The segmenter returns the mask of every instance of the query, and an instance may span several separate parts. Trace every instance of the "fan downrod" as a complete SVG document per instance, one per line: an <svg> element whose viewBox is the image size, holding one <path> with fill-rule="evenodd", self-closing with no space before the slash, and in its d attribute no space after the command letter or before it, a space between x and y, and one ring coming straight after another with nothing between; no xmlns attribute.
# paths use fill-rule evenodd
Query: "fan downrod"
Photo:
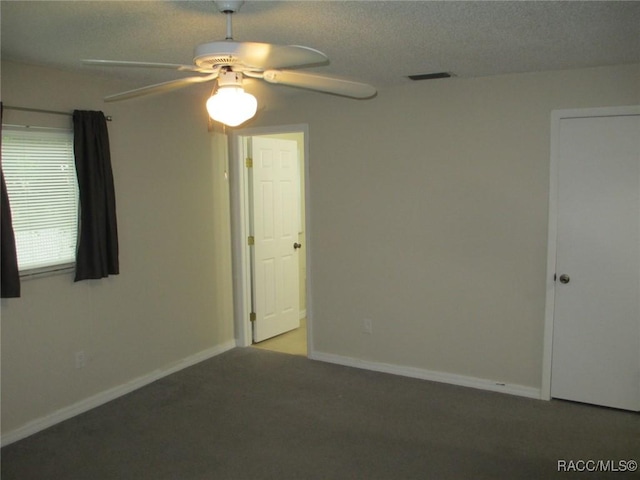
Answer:
<svg viewBox="0 0 640 480"><path fill-rule="evenodd" d="M237 12L243 4L245 0L226 0L224 1L214 1L220 12L225 14L226 18L226 35L225 40L233 40L232 17L233 13Z"/></svg>

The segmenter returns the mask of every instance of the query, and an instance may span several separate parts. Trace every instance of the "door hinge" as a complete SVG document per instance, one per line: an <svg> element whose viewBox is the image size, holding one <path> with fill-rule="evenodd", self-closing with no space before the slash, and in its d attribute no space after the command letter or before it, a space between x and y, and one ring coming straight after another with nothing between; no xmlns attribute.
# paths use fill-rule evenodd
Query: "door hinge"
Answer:
<svg viewBox="0 0 640 480"><path fill-rule="evenodd" d="M253 159L251 157L247 157L245 161L247 169L248 168L252 168L253 166Z"/></svg>
<svg viewBox="0 0 640 480"><path fill-rule="evenodd" d="M248 244L249 246L253 246L255 244L255 240L254 236L248 236L248 240L247 238Z"/></svg>
<svg viewBox="0 0 640 480"><path fill-rule="evenodd" d="M256 320L256 314L255 312L251 312L250 315L250 322L255 322Z"/></svg>

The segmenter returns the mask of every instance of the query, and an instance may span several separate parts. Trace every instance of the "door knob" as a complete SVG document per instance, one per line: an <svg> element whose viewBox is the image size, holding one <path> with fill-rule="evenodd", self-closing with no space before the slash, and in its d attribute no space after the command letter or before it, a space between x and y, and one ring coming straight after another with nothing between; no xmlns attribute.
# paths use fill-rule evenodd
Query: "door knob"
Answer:
<svg viewBox="0 0 640 480"><path fill-rule="evenodd" d="M570 276L566 274L562 274L561 276L560 274L559 281L563 284L568 284L570 281Z"/></svg>
<svg viewBox="0 0 640 480"><path fill-rule="evenodd" d="M296 242L296 243L293 244L294 249L298 249L302 247L302 245L301 244Z"/></svg>

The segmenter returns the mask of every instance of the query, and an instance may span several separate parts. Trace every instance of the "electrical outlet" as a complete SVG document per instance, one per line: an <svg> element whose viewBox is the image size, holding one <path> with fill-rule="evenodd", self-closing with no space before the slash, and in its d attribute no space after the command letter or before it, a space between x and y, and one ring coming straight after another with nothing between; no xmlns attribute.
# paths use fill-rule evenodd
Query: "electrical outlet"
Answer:
<svg viewBox="0 0 640 480"><path fill-rule="evenodd" d="M82 350L75 353L75 365L76 369L80 369L85 367L86 363L86 359L85 352Z"/></svg>
<svg viewBox="0 0 640 480"><path fill-rule="evenodd" d="M372 320L370 319L363 319L362 326L362 332L366 334L372 334Z"/></svg>

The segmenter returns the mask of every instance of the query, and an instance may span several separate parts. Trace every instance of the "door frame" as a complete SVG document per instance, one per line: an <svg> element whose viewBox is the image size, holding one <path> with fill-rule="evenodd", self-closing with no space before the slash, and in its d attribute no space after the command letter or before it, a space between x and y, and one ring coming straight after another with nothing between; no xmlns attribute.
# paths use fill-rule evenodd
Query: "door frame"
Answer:
<svg viewBox="0 0 640 480"><path fill-rule="evenodd" d="M234 309L234 325L236 346L245 347L252 345L252 330L249 318L251 310L251 275L250 250L246 240L249 234L247 230L249 215L249 178L243 155L243 143L247 137L264 136L291 133L299 133L303 134L305 203L304 248L306 263L306 287L305 291L307 323L307 356L313 352L312 333L312 316L313 316L310 275L312 267L310 259L311 242L309 233L310 217L309 145L308 124L297 124L276 126L247 128L235 130L229 134L230 184L233 287Z"/></svg>
<svg viewBox="0 0 640 480"><path fill-rule="evenodd" d="M542 374L541 399L550 401L551 395L552 348L553 338L555 299L555 282L557 245L558 199L559 188L558 181L560 134L560 123L562 119L615 116L640 115L640 106L621 106L617 107L604 107L558 110L551 111L550 153L549 214L547 253L546 292Z"/></svg>

